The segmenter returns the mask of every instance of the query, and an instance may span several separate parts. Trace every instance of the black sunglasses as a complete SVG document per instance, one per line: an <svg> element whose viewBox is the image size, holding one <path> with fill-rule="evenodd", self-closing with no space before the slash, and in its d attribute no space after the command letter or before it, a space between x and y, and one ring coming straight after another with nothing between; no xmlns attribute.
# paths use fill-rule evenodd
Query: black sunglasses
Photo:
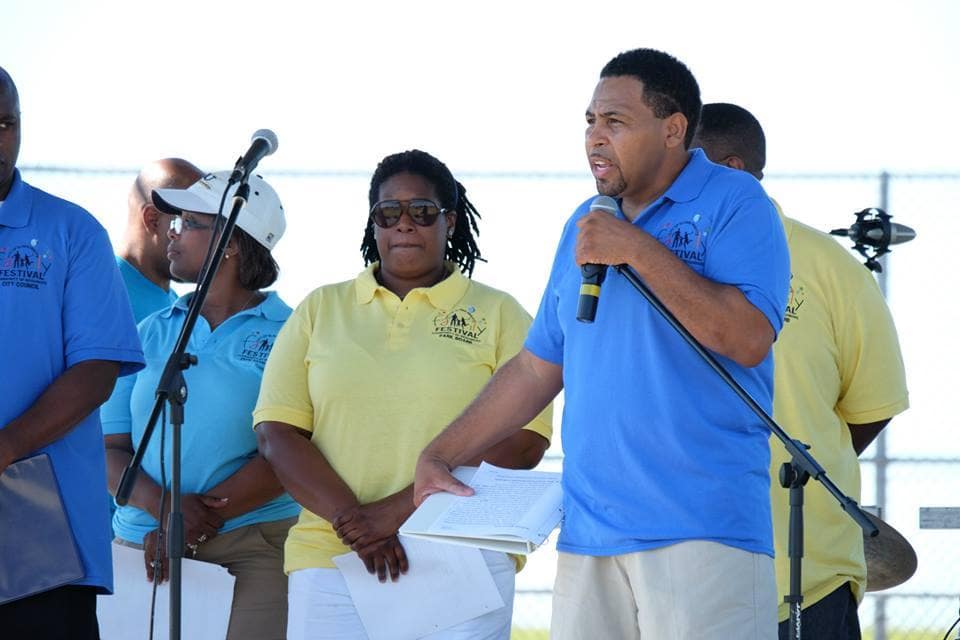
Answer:
<svg viewBox="0 0 960 640"><path fill-rule="evenodd" d="M395 226L399 221L403 213L407 213L416 225L424 227L432 226L440 215L449 212L429 199L413 199L411 200L386 200L378 202L371 208L370 215L376 225L382 228L389 228Z"/></svg>

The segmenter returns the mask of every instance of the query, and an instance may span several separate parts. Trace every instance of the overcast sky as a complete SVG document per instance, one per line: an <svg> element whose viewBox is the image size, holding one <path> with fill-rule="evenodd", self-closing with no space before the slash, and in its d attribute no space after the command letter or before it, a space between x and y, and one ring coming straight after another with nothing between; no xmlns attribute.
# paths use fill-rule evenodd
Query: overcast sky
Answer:
<svg viewBox="0 0 960 640"><path fill-rule="evenodd" d="M280 151L269 161L274 169L371 171L381 156L407 146L427 148L459 171L587 172L582 150L583 113L602 65L617 52L644 45L669 51L688 64L700 82L704 101L737 101L752 110L764 125L769 137L769 171L958 171L956 117L960 95L960 3L947 0L910 2L595 2L286 2L104 1L10 0L0 27L0 63L13 74L20 88L25 131L20 164L136 167L155 156L186 155L207 167L231 165L255 129L272 128L280 138Z"/></svg>

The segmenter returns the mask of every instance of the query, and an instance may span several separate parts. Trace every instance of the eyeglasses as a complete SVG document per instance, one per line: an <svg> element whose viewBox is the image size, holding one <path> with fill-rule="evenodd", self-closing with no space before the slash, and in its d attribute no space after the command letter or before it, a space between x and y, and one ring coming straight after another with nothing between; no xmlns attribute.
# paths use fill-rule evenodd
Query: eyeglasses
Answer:
<svg viewBox="0 0 960 640"><path fill-rule="evenodd" d="M411 200L386 200L378 202L371 208L370 215L376 225L382 228L389 228L395 226L399 221L403 213L407 213L416 225L424 227L432 226L440 215L449 212L429 199L413 199Z"/></svg>
<svg viewBox="0 0 960 640"><path fill-rule="evenodd" d="M185 219L181 216L176 216L170 220L170 228L175 234L180 235L185 230L208 230L212 228L212 225L207 225L201 224L191 219Z"/></svg>

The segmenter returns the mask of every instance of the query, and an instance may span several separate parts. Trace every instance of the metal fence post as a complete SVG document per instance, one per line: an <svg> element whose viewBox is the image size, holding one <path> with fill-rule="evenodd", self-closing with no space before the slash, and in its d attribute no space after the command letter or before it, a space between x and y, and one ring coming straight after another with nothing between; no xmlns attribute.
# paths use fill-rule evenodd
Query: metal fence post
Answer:
<svg viewBox="0 0 960 640"><path fill-rule="evenodd" d="M881 508L881 518L886 515L886 505L887 469L888 464L886 434L885 429L877 436L874 462L875 466L875 486L877 506ZM879 592L876 596L874 615L874 640L887 640L886 625L886 595ZM879 207L889 214L889 194L890 174L884 170L879 176ZM884 270L878 274L878 283L885 299L888 295L888 278L890 265L885 256L880 259Z"/></svg>

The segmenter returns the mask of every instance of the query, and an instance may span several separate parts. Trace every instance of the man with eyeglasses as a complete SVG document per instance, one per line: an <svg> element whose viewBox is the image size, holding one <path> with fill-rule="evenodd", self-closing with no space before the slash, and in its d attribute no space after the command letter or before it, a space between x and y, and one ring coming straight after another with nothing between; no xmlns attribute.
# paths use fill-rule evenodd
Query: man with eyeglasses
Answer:
<svg viewBox="0 0 960 640"><path fill-rule="evenodd" d="M18 513L0 512L0 572L5 574L0 593L13 600L0 604L0 634L9 638L97 640L96 594L113 590L105 461L98 407L110 394L117 377L138 371L144 363L130 307L105 229L87 211L26 184L16 168L20 142L20 113L17 89L8 73L0 67L0 333L3 337L0 354L8 370L0 400L0 478L15 461L39 454L49 457L74 541L52 540L49 521L18 522ZM75 545L81 566L76 575L58 576L30 572L36 561L50 555L63 559ZM30 574L29 584L11 594L8 576Z"/></svg>
<svg viewBox="0 0 960 640"><path fill-rule="evenodd" d="M185 189L204 176L202 171L188 161L178 158L166 158L149 163L139 173L128 194L128 219L124 237L117 251L116 261L128 293L136 322L140 321L152 312L169 307L178 298L170 286L171 278L167 253L167 231L171 220L175 218L159 211L151 200L150 193L157 189Z"/></svg>
<svg viewBox="0 0 960 640"><path fill-rule="evenodd" d="M593 324L576 321L582 265L623 265L633 270L686 328L769 413L773 394L771 345L782 324L789 283L789 262L783 229L765 192L751 176L712 164L699 149L689 150L701 109L698 83L683 63L660 51L640 49L618 55L605 66L586 112L586 153L599 193L618 199L618 215L589 210L593 197L579 207L565 227L541 305L521 352L500 370L472 405L424 450L418 462L414 496L418 502L433 492L472 493L449 473L478 447L506 436L563 388L564 519L557 545L559 552L550 637L563 640L588 638L677 640L700 637L766 640L776 636L776 596L769 489L769 431L617 270L608 269Z"/></svg>

